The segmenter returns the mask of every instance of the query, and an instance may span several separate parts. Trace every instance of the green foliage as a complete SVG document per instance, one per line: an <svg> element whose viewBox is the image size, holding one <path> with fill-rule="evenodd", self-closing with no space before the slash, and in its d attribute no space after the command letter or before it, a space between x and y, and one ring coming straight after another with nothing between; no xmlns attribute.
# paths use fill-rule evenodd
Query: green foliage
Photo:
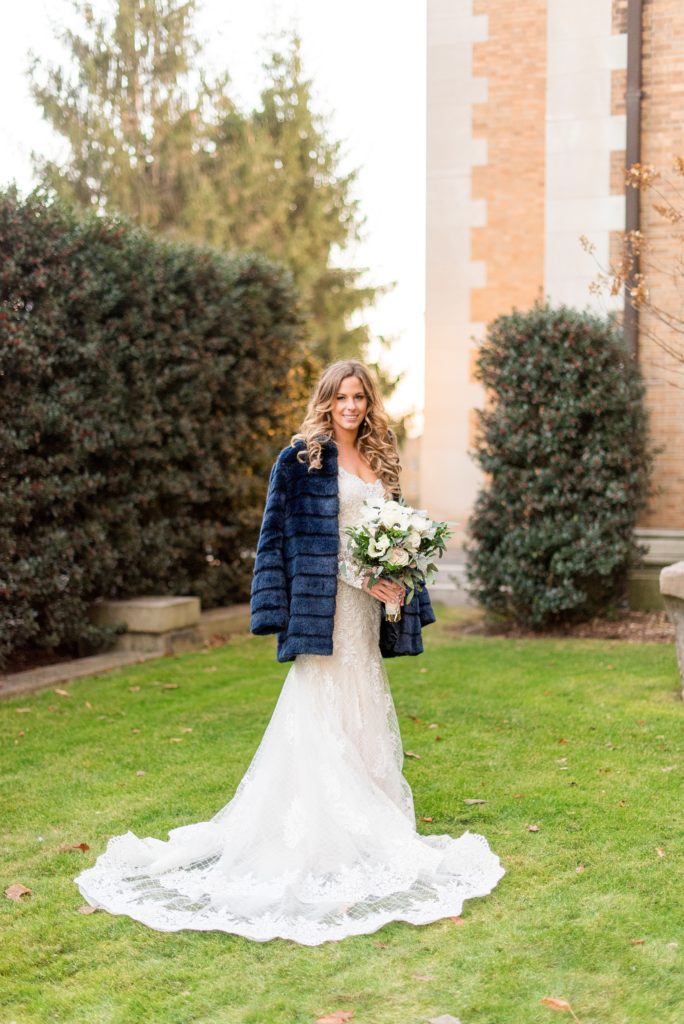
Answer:
<svg viewBox="0 0 684 1024"><path fill-rule="evenodd" d="M468 570L471 592L486 609L533 627L586 618L608 608L623 597L628 571L641 552L633 533L638 513L646 507L653 452L650 443L639 368L625 351L618 331L610 321L566 307L537 304L529 311L499 317L491 324L478 361L478 375L488 393L488 406L479 413L479 435L474 455L486 477L469 524Z"/></svg>
<svg viewBox="0 0 684 1024"><path fill-rule="evenodd" d="M364 220L353 192L358 172L341 173L341 144L331 139L325 117L314 110L311 81L304 76L299 35L282 33L263 62L265 81L258 109L243 113L232 99L228 73L211 78L202 70L202 48L194 33L195 0L116 0L112 17L96 17L89 3L76 0L74 27L62 29L60 36L68 58L63 66L49 65L34 56L31 69L32 93L47 120L66 143L67 157L64 163L34 158L41 181L58 195L84 207L122 213L140 224L178 238L230 249L251 249L283 264L292 272L306 318L306 338L319 364L363 354L370 338L368 325L351 326L352 317L388 289L361 283L366 270L338 266L340 253L359 238Z"/></svg>
<svg viewBox="0 0 684 1024"><path fill-rule="evenodd" d="M0 657L24 645L84 651L108 636L86 622L86 604L99 597L122 597L143 593L198 594L206 607L246 597L269 467L276 449L295 426L304 404L298 383L300 320L290 274L258 255L231 257L210 249L159 240L117 218L92 215L81 222L67 207L35 193L22 203L11 190L0 195L0 391Z"/></svg>

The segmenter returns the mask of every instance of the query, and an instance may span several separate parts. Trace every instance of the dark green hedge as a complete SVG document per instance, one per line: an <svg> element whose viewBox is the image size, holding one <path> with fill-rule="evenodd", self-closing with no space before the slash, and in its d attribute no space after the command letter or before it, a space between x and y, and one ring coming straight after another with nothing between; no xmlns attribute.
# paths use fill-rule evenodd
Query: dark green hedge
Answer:
<svg viewBox="0 0 684 1024"><path fill-rule="evenodd" d="M206 608L246 597L269 468L275 452L287 439L299 412L296 384L301 322L290 274L257 255L236 255L160 240L118 219L93 216L81 221L67 208L36 193L22 201L12 189L0 195L0 660L17 648L34 647L82 653L102 645L108 634L89 625L84 612L91 599L151 593L197 594Z"/></svg>
<svg viewBox="0 0 684 1024"><path fill-rule="evenodd" d="M537 304L529 311L499 317L490 325L478 359L478 374L490 400L479 416L479 437L474 457L487 476L469 524L468 571L471 592L487 610L535 628L589 617L617 604L623 597L629 568L641 553L634 539L635 520L647 502L652 457L639 368L624 350L621 334L610 321L566 307Z"/></svg>

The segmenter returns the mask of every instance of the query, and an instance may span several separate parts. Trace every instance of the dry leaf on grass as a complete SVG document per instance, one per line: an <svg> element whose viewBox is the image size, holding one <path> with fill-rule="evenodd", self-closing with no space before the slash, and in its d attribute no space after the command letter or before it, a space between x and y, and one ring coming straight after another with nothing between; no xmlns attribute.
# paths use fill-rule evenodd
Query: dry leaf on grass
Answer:
<svg viewBox="0 0 684 1024"><path fill-rule="evenodd" d="M555 1010L570 1013L575 1021L579 1024L579 1020L572 1009L571 1005L566 1000L553 997L545 997L541 999L541 1003L546 1006Z"/></svg>
<svg viewBox="0 0 684 1024"><path fill-rule="evenodd" d="M32 711L33 709L30 707L19 707L14 710L18 713L27 713Z"/></svg>
<svg viewBox="0 0 684 1024"><path fill-rule="evenodd" d="M17 902L19 902L22 896L32 894L32 890L19 883L14 883L5 889L4 893L6 897Z"/></svg>
<svg viewBox="0 0 684 1024"><path fill-rule="evenodd" d="M452 922L456 924L461 925L465 924L465 920L460 916L450 916L449 919Z"/></svg>
<svg viewBox="0 0 684 1024"><path fill-rule="evenodd" d="M422 821L430 823L433 822L433 817L429 816L423 816L419 819Z"/></svg>
<svg viewBox="0 0 684 1024"><path fill-rule="evenodd" d="M665 853L663 848L657 847L659 848L655 848L657 855L661 858L665 856Z"/></svg>
<svg viewBox="0 0 684 1024"><path fill-rule="evenodd" d="M317 1018L315 1024L343 1024L353 1018L353 1011L340 1010Z"/></svg>
<svg viewBox="0 0 684 1024"><path fill-rule="evenodd" d="M426 975L415 973L411 975L415 979L419 981L426 982L436 980L434 975Z"/></svg>
<svg viewBox="0 0 684 1024"><path fill-rule="evenodd" d="M530 832L537 832L540 830L540 826L536 824L531 824L527 826L527 830Z"/></svg>
<svg viewBox="0 0 684 1024"><path fill-rule="evenodd" d="M477 798L466 798L463 802L468 805L477 805L486 804L487 801L485 799Z"/></svg>
<svg viewBox="0 0 684 1024"><path fill-rule="evenodd" d="M137 770L135 774L140 777L144 776L146 774L144 770Z"/></svg>
<svg viewBox="0 0 684 1024"><path fill-rule="evenodd" d="M635 939L630 939L630 944L635 945L641 945L645 944L646 940L643 938L639 938Z"/></svg>
<svg viewBox="0 0 684 1024"><path fill-rule="evenodd" d="M94 907L90 905L86 904L79 907L78 912L82 914L90 914L96 912L98 908Z"/></svg>
<svg viewBox="0 0 684 1024"><path fill-rule="evenodd" d="M62 688L56 688L55 687L54 692L61 696L69 697L71 696L70 692Z"/></svg>
<svg viewBox="0 0 684 1024"><path fill-rule="evenodd" d="M79 844L63 845L58 848L58 852L67 852L73 850L78 850L84 852L90 849L89 845L84 842Z"/></svg>
<svg viewBox="0 0 684 1024"><path fill-rule="evenodd" d="M416 754L412 751L405 751L404 753L405 757L420 759L421 755Z"/></svg>
<svg viewBox="0 0 684 1024"><path fill-rule="evenodd" d="M161 686L161 690L171 690L179 688L179 684L170 683L166 683Z"/></svg>
<svg viewBox="0 0 684 1024"><path fill-rule="evenodd" d="M430 1024L461 1024L460 1019L456 1018L449 1014L443 1014L437 1017L428 1019Z"/></svg>

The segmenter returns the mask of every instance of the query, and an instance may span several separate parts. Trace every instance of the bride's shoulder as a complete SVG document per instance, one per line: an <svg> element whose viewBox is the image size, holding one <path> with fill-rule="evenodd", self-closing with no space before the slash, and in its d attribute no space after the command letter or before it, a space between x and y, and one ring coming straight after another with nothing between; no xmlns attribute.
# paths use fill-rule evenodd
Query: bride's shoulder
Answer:
<svg viewBox="0 0 684 1024"><path fill-rule="evenodd" d="M277 457L276 462L280 464L286 464L296 462L298 453L307 447L306 446L305 442L300 440L296 440L283 448L282 448Z"/></svg>
<svg viewBox="0 0 684 1024"><path fill-rule="evenodd" d="M301 465L301 461L297 457L299 452L306 449L306 444L302 441L296 440L282 448L277 456L273 467L275 472L279 475L285 474L288 478L292 470Z"/></svg>

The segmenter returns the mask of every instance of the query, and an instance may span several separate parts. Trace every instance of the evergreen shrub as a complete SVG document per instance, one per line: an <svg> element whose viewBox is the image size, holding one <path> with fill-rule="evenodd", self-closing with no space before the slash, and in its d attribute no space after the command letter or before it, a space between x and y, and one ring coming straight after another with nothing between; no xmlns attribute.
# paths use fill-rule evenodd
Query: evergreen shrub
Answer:
<svg viewBox="0 0 684 1024"><path fill-rule="evenodd" d="M635 524L648 499L653 452L649 439L643 385L638 366L625 350L615 321L563 306L537 303L531 310L498 317L490 324L477 361L477 375L486 390L486 407L480 413L474 457L486 476L469 522L467 574L471 593L489 612L533 628L584 619L616 607L624 597L628 573L643 551L634 538Z"/></svg>
<svg viewBox="0 0 684 1024"><path fill-rule="evenodd" d="M12 188L0 196L0 660L19 647L80 654L103 645L112 633L90 625L85 611L91 600L151 593L196 594L207 608L246 597L270 465L278 448L286 442L303 405L299 378L301 319L290 273L256 254L236 255L160 239L112 216L78 218L68 207L37 192L22 200Z"/></svg>

